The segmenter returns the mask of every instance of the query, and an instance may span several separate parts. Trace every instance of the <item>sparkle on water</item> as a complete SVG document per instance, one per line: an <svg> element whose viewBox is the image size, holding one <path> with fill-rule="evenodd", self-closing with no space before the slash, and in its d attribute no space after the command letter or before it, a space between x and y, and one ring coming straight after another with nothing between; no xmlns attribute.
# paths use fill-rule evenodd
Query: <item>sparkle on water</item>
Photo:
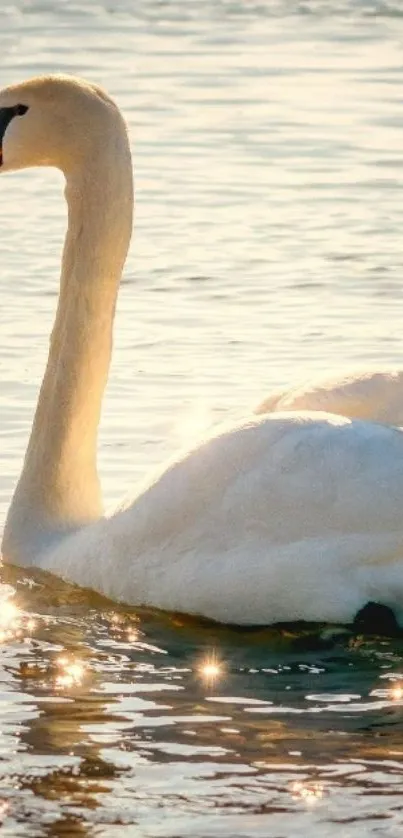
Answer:
<svg viewBox="0 0 403 838"><path fill-rule="evenodd" d="M391 688L390 693L391 697L395 700L397 701L403 699L403 688L401 684L396 684L395 686Z"/></svg>
<svg viewBox="0 0 403 838"><path fill-rule="evenodd" d="M215 651L207 655L198 668L198 671L201 678L206 684L211 686L215 685L218 680L223 677L224 671L223 662L219 660Z"/></svg>
<svg viewBox="0 0 403 838"><path fill-rule="evenodd" d="M307 785L302 781L298 781L293 784L292 791L294 799L300 799L304 801L308 804L313 805L323 798L324 791L324 787L323 783L315 783Z"/></svg>
<svg viewBox="0 0 403 838"><path fill-rule="evenodd" d="M217 420L233 417L262 400L272 388L344 367L402 362L402 71L403 5L401 0L132 0L14 0L0 5L1 86L42 71L75 72L107 86L125 110L133 143L136 181L136 233L119 296L113 363L100 432L100 467L107 505L114 505L146 473L181 446L191 445ZM0 589L0 830L4 838L72 836L172 838L278 838L282 836L328 838L396 837L403 828L403 647L401 638L369 638L308 628L242 632L199 623L177 616L122 608L45 576L4 567ZM0 378L1 417L0 528L21 465L46 354L58 287L58 271L65 219L60 175L37 170L1 179Z"/></svg>
<svg viewBox="0 0 403 838"><path fill-rule="evenodd" d="M20 614L18 607L14 603L9 601L6 601L0 605L0 626L7 629L18 623Z"/></svg>
<svg viewBox="0 0 403 838"><path fill-rule="evenodd" d="M78 661L70 660L64 656L57 659L57 664L60 670L56 677L55 681L57 688L68 688L81 685L82 683L85 672L84 666Z"/></svg>

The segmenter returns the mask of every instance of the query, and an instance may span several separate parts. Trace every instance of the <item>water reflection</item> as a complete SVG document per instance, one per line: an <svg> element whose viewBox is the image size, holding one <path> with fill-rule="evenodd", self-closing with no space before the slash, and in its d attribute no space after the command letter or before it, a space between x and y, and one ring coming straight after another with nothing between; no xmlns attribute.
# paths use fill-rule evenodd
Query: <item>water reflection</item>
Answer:
<svg viewBox="0 0 403 838"><path fill-rule="evenodd" d="M346 806L353 806L358 823L370 829L373 812L367 802L382 792L383 816L393 825L400 812L402 746L401 641L335 634L332 647L317 633L317 649L313 649L313 631L302 633L291 628L243 633L173 616L123 609L37 573L33 587L22 573L7 569L5 581L15 584L21 624L33 621L33 632L2 643L2 684L0 760L2 791L0 817L8 829L18 830L22 822L40 825L44 835L89 835L95 825L135 825L153 835L221 835L220 812L225 815L225 834L278 834L266 830L292 830L296 818L309 819L309 829L319 828L325 814L328 823L347 823Z"/></svg>

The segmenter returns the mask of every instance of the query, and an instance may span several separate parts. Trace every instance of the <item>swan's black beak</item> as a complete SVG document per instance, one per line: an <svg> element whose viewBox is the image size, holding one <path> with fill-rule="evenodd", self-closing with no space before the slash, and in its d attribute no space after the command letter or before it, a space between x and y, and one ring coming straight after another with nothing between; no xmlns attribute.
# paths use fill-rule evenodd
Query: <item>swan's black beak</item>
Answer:
<svg viewBox="0 0 403 838"><path fill-rule="evenodd" d="M3 161L2 148L2 144L5 132L7 128L13 117L17 116L21 116L27 112L28 106L18 104L11 107L0 107L0 167Z"/></svg>

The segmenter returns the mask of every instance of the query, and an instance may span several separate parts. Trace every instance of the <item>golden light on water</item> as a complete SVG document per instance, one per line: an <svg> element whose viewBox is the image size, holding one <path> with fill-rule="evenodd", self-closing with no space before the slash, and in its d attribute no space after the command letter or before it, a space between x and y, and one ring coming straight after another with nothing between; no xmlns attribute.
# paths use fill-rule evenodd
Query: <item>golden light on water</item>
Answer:
<svg viewBox="0 0 403 838"><path fill-rule="evenodd" d="M34 619L30 617L27 618L12 600L6 600L0 603L0 643L10 642L16 640L23 640L34 631L36 627L36 623Z"/></svg>
<svg viewBox="0 0 403 838"><path fill-rule="evenodd" d="M393 700L401 700L403 697L403 684L399 683L396 683L390 690L390 695Z"/></svg>
<svg viewBox="0 0 403 838"><path fill-rule="evenodd" d="M65 656L61 656L56 662L60 670L59 674L56 676L55 683L58 688L70 688L80 686L83 681L85 673L85 667L79 660L70 659Z"/></svg>
<svg viewBox="0 0 403 838"><path fill-rule="evenodd" d="M20 612L18 608L12 601L7 601L2 604L0 612L0 626L5 626L7 627L14 623L18 620L20 616Z"/></svg>
<svg viewBox="0 0 403 838"><path fill-rule="evenodd" d="M302 781L296 781L292 787L292 795L294 799L302 800L311 805L315 805L319 800L323 798L324 792L324 788L322 783L305 783Z"/></svg>
<svg viewBox="0 0 403 838"><path fill-rule="evenodd" d="M200 678L209 686L214 685L217 681L223 677L224 671L224 666L215 653L211 653L199 664L198 671Z"/></svg>
<svg viewBox="0 0 403 838"><path fill-rule="evenodd" d="M121 614L115 613L108 617L108 618L111 629L124 641L131 643L136 643L139 639L139 630L133 623L133 621L128 622L128 618Z"/></svg>
<svg viewBox="0 0 403 838"><path fill-rule="evenodd" d="M110 616L109 620L111 624L111 625L115 626L120 624L122 623L122 619L121 615L117 614L118 613L114 613Z"/></svg>
<svg viewBox="0 0 403 838"><path fill-rule="evenodd" d="M210 679L214 679L219 677L221 671L220 667L217 663L213 662L208 662L202 666L202 673L205 678Z"/></svg>

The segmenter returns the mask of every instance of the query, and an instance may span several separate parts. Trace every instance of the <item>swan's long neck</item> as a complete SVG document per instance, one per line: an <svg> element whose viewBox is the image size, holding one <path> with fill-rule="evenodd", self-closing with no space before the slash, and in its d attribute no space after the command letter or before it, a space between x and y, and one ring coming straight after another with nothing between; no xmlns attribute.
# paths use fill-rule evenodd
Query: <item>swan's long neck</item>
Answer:
<svg viewBox="0 0 403 838"><path fill-rule="evenodd" d="M32 521L43 530L69 529L89 522L102 515L102 504L96 465L97 435L102 399L107 379L111 355L113 322L119 282L131 235L133 198L131 158L123 122L117 126L117 135L89 161L67 178L68 226L63 255L59 303L50 342L49 355L23 468L8 516L3 543L3 554L11 560L25 530L28 538Z"/></svg>

